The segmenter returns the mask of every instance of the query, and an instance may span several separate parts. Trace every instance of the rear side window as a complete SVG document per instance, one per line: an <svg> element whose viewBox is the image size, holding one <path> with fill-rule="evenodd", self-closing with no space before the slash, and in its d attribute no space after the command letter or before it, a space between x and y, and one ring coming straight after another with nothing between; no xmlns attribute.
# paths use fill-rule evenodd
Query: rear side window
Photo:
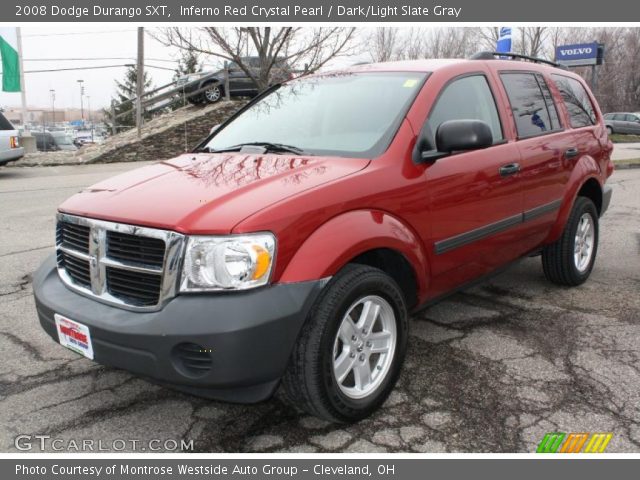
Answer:
<svg viewBox="0 0 640 480"><path fill-rule="evenodd" d="M2 113L0 113L0 130L15 130L14 126L6 119Z"/></svg>
<svg viewBox="0 0 640 480"><path fill-rule="evenodd" d="M572 78L561 75L554 74L552 77L558 88L569 113L571 127L576 128L594 125L597 119L595 113L594 108L588 95L583 85L578 81Z"/></svg>
<svg viewBox="0 0 640 480"><path fill-rule="evenodd" d="M481 120L488 124L492 132L494 144L503 139L503 135L495 101L486 79L483 75L473 75L457 79L445 86L429 116L428 123L431 133L434 137L438 128L443 122L451 120Z"/></svg>
<svg viewBox="0 0 640 480"><path fill-rule="evenodd" d="M501 78L509 99L516 125L519 139L541 135L560 128L556 109L543 78L542 80L548 99L544 95L536 74L530 73L502 73Z"/></svg>

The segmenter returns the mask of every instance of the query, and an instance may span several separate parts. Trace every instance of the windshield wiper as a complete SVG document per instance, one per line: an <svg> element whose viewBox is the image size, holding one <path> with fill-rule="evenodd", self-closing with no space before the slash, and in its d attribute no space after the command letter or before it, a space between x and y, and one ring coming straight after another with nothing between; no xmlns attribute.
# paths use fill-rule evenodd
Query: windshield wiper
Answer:
<svg viewBox="0 0 640 480"><path fill-rule="evenodd" d="M236 145L226 148L217 150L211 149L207 149L211 153L220 153L227 152L240 151L243 147L248 146L252 146L263 147L265 150L265 152L284 152L297 154L301 154L305 153L304 150L298 147L290 145L278 143L264 142L250 142Z"/></svg>

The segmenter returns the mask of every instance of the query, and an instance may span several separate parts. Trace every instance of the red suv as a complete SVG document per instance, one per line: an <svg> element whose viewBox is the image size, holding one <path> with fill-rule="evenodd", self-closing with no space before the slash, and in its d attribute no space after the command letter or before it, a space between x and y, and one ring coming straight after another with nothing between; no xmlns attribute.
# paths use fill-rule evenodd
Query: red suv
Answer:
<svg viewBox="0 0 640 480"><path fill-rule="evenodd" d="M255 402L266 399L281 385L293 403L305 411L335 421L357 421L381 406L397 380L407 348L409 313L522 257L541 254L544 273L555 284L574 286L585 282L593 268L598 244L598 220L610 203L611 145L598 104L580 76L540 62L493 59L491 54L468 60L431 60L363 65L342 71L299 78L268 90L223 124L192 153L131 171L81 191L58 207L56 253L41 266L33 281L40 324L57 342L100 363L122 368L193 394L236 402Z"/></svg>

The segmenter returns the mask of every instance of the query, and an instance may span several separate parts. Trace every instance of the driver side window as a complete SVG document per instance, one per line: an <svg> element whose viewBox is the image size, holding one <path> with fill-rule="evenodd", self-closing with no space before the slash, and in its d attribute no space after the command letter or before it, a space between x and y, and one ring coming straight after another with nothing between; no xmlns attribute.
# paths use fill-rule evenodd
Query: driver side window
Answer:
<svg viewBox="0 0 640 480"><path fill-rule="evenodd" d="M486 79L484 75L473 75L460 78L445 86L430 113L427 122L432 140L432 144L435 149L435 135L438 128L443 122L451 120L480 120L484 122L490 127L493 137L493 142L496 143L504 139L495 101Z"/></svg>

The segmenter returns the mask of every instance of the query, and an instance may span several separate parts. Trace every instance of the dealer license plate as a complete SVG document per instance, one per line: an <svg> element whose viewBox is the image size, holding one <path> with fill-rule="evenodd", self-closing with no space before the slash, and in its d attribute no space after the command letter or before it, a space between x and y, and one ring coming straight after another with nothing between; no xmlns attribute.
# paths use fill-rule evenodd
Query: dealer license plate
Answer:
<svg viewBox="0 0 640 480"><path fill-rule="evenodd" d="M94 355L89 328L84 325L58 314L54 314L54 317L60 344L90 359L94 359Z"/></svg>

